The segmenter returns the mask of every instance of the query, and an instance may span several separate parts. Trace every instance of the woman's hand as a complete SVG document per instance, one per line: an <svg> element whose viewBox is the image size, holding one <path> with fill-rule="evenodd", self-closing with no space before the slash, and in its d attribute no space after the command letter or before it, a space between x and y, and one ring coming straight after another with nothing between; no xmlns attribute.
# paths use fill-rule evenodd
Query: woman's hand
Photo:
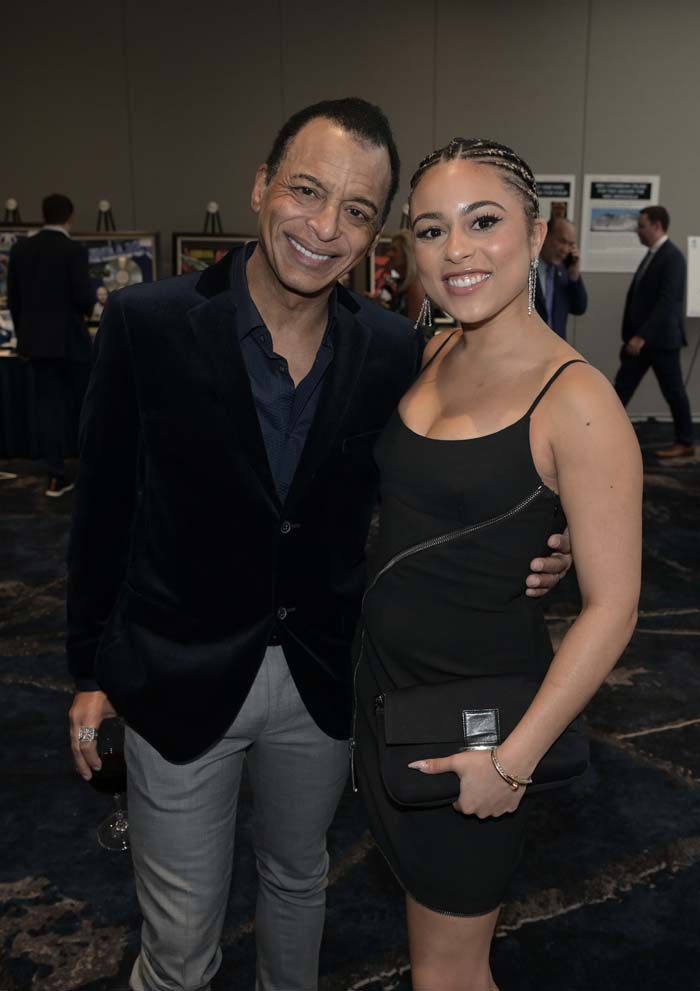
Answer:
<svg viewBox="0 0 700 991"><path fill-rule="evenodd" d="M421 773L430 774L437 774L451 771L460 777L460 796L453 806L458 811L466 815L475 815L479 818L498 817L517 809L525 793L525 787L519 787L515 792L498 773L493 765L490 750L457 753L445 758L437 758L414 762L408 766Z"/></svg>

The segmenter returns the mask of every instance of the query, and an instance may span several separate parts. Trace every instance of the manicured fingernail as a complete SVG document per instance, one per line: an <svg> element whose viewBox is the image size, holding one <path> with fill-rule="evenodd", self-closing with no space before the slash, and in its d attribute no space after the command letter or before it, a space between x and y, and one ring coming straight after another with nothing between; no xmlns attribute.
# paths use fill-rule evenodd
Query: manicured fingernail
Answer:
<svg viewBox="0 0 700 991"><path fill-rule="evenodd" d="M531 566L531 570L535 571L539 571L541 570L543 566L543 562L540 560L537 560L533 561Z"/></svg>
<svg viewBox="0 0 700 991"><path fill-rule="evenodd" d="M409 763L408 767L414 769L424 772L428 770L429 766L429 762L424 760Z"/></svg>

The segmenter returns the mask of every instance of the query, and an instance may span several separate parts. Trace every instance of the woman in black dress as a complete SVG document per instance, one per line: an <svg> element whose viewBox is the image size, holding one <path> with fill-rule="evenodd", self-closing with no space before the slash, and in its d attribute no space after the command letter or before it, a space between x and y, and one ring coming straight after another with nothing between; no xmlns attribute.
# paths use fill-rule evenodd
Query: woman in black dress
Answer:
<svg viewBox="0 0 700 991"><path fill-rule="evenodd" d="M504 515L504 522L475 531L468 540L433 546L388 568L369 589L364 604L364 647L357 673L357 772L375 838L406 893L414 991L494 991L488 953L499 909L521 853L527 808L525 783L544 754L591 698L620 656L634 629L640 580L642 463L634 432L609 382L541 321L531 304L538 252L546 232L531 170L512 150L490 141L455 139L422 162L411 183L411 221L420 278L430 299L457 319L461 329L435 337L426 350L423 370L381 437L376 450L382 478L382 504L377 573L406 548L458 528ZM461 783L456 805L419 809L396 805L388 796L379 773L374 698L389 689L499 673L536 675L542 684L525 715L494 753L504 777L487 749L418 762L413 774L457 773ZM529 560L567 520L569 525L583 607L554 657L539 601L525 594L520 581Z"/></svg>

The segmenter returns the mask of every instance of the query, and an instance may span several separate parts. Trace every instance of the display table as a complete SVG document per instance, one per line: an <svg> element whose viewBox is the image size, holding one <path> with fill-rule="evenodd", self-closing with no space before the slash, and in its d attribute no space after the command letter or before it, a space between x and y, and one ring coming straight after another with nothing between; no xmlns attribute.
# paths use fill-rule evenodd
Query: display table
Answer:
<svg viewBox="0 0 700 991"><path fill-rule="evenodd" d="M37 423L35 405L34 376L30 362L10 352L0 350L0 460L17 458L32 459L39 457Z"/></svg>
<svg viewBox="0 0 700 991"><path fill-rule="evenodd" d="M36 409L34 373L31 362L19 357L15 353L0 349L0 460L23 459L36 459L41 457ZM66 418L67 457L74 457L77 453L77 414L69 402Z"/></svg>

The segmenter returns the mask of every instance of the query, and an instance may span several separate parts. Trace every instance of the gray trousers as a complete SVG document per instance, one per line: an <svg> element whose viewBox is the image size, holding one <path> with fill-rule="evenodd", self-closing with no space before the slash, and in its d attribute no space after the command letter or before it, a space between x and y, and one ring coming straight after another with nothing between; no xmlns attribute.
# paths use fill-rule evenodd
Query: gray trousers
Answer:
<svg viewBox="0 0 700 991"><path fill-rule="evenodd" d="M141 951L131 974L132 991L206 991L221 962L220 941L231 881L237 803L244 758L247 762L253 793L253 837L258 875L256 917L257 991L317 991L318 958L324 918L328 860L325 838L347 778L347 744L326 736L311 719L299 695L280 647L270 647L243 707L225 736L202 756L185 764L170 764L138 734L127 728L126 746L129 780L128 800L132 850L137 894L143 918Z"/></svg>

